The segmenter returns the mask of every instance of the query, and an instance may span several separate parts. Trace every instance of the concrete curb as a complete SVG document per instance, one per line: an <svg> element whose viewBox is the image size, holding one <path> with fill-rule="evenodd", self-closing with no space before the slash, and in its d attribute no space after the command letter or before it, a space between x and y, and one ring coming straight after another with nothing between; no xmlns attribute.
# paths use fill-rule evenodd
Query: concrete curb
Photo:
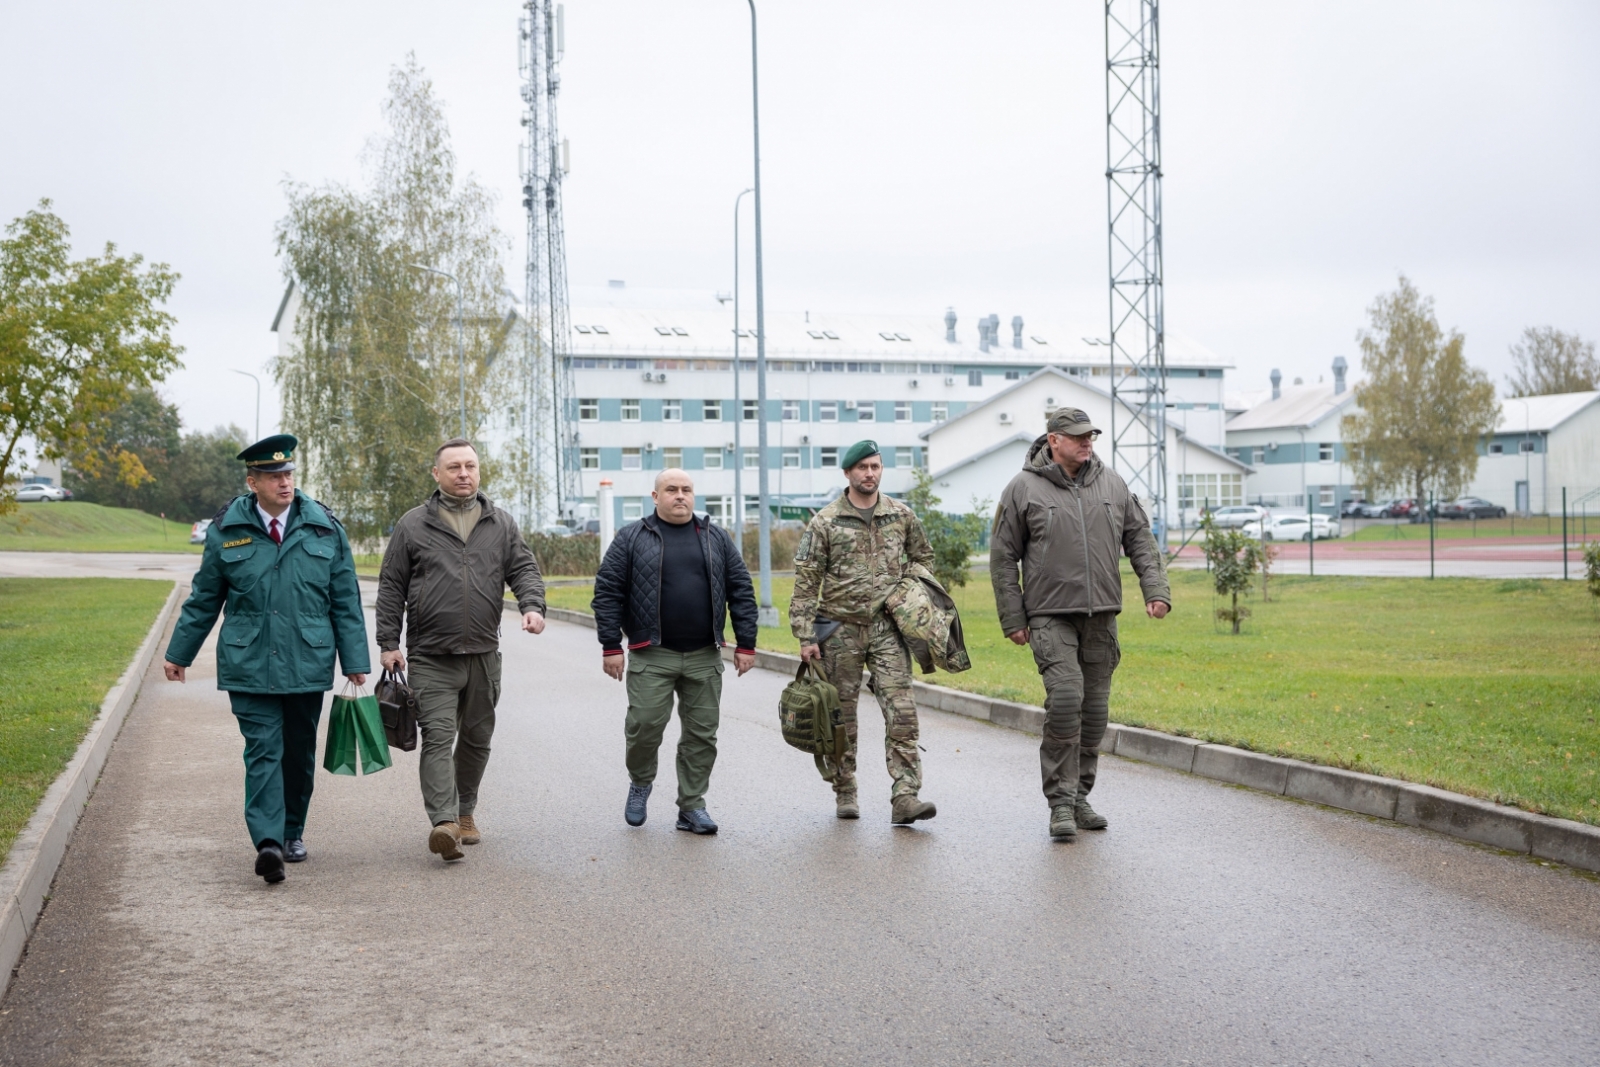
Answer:
<svg viewBox="0 0 1600 1067"><path fill-rule="evenodd" d="M75 829L124 722L140 690L144 676L156 653L166 628L178 604L183 584L176 583L127 670L109 690L98 714L69 763L47 791L29 822L17 837L0 873L0 975L0 995L5 991L23 955Z"/></svg>
<svg viewBox="0 0 1600 1067"><path fill-rule="evenodd" d="M1264 754L1141 728L1110 724L1100 751L1237 785L1415 826L1492 847L1554 861L1582 870L1600 872L1600 827L1544 816L1432 787ZM990 698L916 680L912 687L918 706L977 719L1035 735L1043 732L1044 708ZM758 649L756 666L792 675L800 664L797 656ZM594 628L591 614L567 609L549 609L546 617ZM725 647L724 656L731 659L734 650Z"/></svg>

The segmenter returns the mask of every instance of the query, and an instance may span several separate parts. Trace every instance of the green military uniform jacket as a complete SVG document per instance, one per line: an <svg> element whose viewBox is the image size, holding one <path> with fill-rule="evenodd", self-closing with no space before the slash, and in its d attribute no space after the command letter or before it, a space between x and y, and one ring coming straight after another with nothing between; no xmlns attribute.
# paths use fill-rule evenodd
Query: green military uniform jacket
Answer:
<svg viewBox="0 0 1600 1067"><path fill-rule="evenodd" d="M208 529L203 558L166 654L167 661L186 667L192 663L220 613L224 618L217 649L218 688L230 692L276 694L328 691L333 685L335 651L345 674L369 674L370 665L364 616L350 546L343 527L319 504L296 489L281 546L273 542L262 523L253 494L237 497Z"/></svg>
<svg viewBox="0 0 1600 1067"><path fill-rule="evenodd" d="M795 553L795 581L790 607L791 630L801 643L815 642L815 620L819 615L834 621L867 624L884 608L885 601L913 563L931 568L935 557L927 535L909 506L880 493L870 525L863 521L844 493L811 518Z"/></svg>

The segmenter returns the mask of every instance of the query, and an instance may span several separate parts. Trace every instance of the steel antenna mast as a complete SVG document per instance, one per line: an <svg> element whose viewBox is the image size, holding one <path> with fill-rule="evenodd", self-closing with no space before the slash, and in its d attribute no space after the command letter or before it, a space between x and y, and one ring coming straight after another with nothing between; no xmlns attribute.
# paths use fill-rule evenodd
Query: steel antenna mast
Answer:
<svg viewBox="0 0 1600 1067"><path fill-rule="evenodd" d="M567 170L566 148L558 133L559 64L564 50L564 6L547 0L525 0L519 24L519 64L522 77L523 123L527 130L522 163L522 188L527 230L524 305L524 430L530 467L526 491L526 518L537 526L572 516L580 497L576 441L573 437L573 394L561 184Z"/></svg>
<svg viewBox="0 0 1600 1067"><path fill-rule="evenodd" d="M1158 0L1105 0L1108 229L1111 413L1109 430L1112 466L1126 479L1132 491L1146 500L1159 542L1164 544L1167 526L1166 419L1167 374L1164 339L1159 72Z"/></svg>

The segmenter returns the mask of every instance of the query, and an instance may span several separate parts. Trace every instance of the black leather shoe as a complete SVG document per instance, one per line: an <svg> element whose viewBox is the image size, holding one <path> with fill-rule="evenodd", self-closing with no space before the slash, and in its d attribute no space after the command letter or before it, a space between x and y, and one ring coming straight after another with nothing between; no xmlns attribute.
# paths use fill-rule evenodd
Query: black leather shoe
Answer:
<svg viewBox="0 0 1600 1067"><path fill-rule="evenodd" d="M260 846L255 866L255 873L262 877L269 884L281 883L285 878L284 859L282 850L276 843L266 842Z"/></svg>
<svg viewBox="0 0 1600 1067"><path fill-rule="evenodd" d="M636 827L643 825L647 817L647 802L654 784L640 785L632 782L629 789L625 809L625 819L628 825Z"/></svg>
<svg viewBox="0 0 1600 1067"><path fill-rule="evenodd" d="M676 829L690 831L696 834L708 835L717 833L718 827L705 808L687 810L680 810L677 818Z"/></svg>
<svg viewBox="0 0 1600 1067"><path fill-rule="evenodd" d="M288 841L285 845L283 851L284 861L288 863L297 863L305 861L308 857L306 848L302 839L296 838Z"/></svg>

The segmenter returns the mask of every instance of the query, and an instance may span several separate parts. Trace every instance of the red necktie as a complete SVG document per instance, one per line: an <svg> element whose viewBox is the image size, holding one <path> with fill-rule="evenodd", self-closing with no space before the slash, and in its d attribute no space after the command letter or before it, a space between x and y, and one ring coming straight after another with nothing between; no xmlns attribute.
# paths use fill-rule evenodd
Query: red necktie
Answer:
<svg viewBox="0 0 1600 1067"><path fill-rule="evenodd" d="M275 543L281 545L282 541L282 536L279 528L279 524L278 520L274 518L271 522L269 529L269 534Z"/></svg>

